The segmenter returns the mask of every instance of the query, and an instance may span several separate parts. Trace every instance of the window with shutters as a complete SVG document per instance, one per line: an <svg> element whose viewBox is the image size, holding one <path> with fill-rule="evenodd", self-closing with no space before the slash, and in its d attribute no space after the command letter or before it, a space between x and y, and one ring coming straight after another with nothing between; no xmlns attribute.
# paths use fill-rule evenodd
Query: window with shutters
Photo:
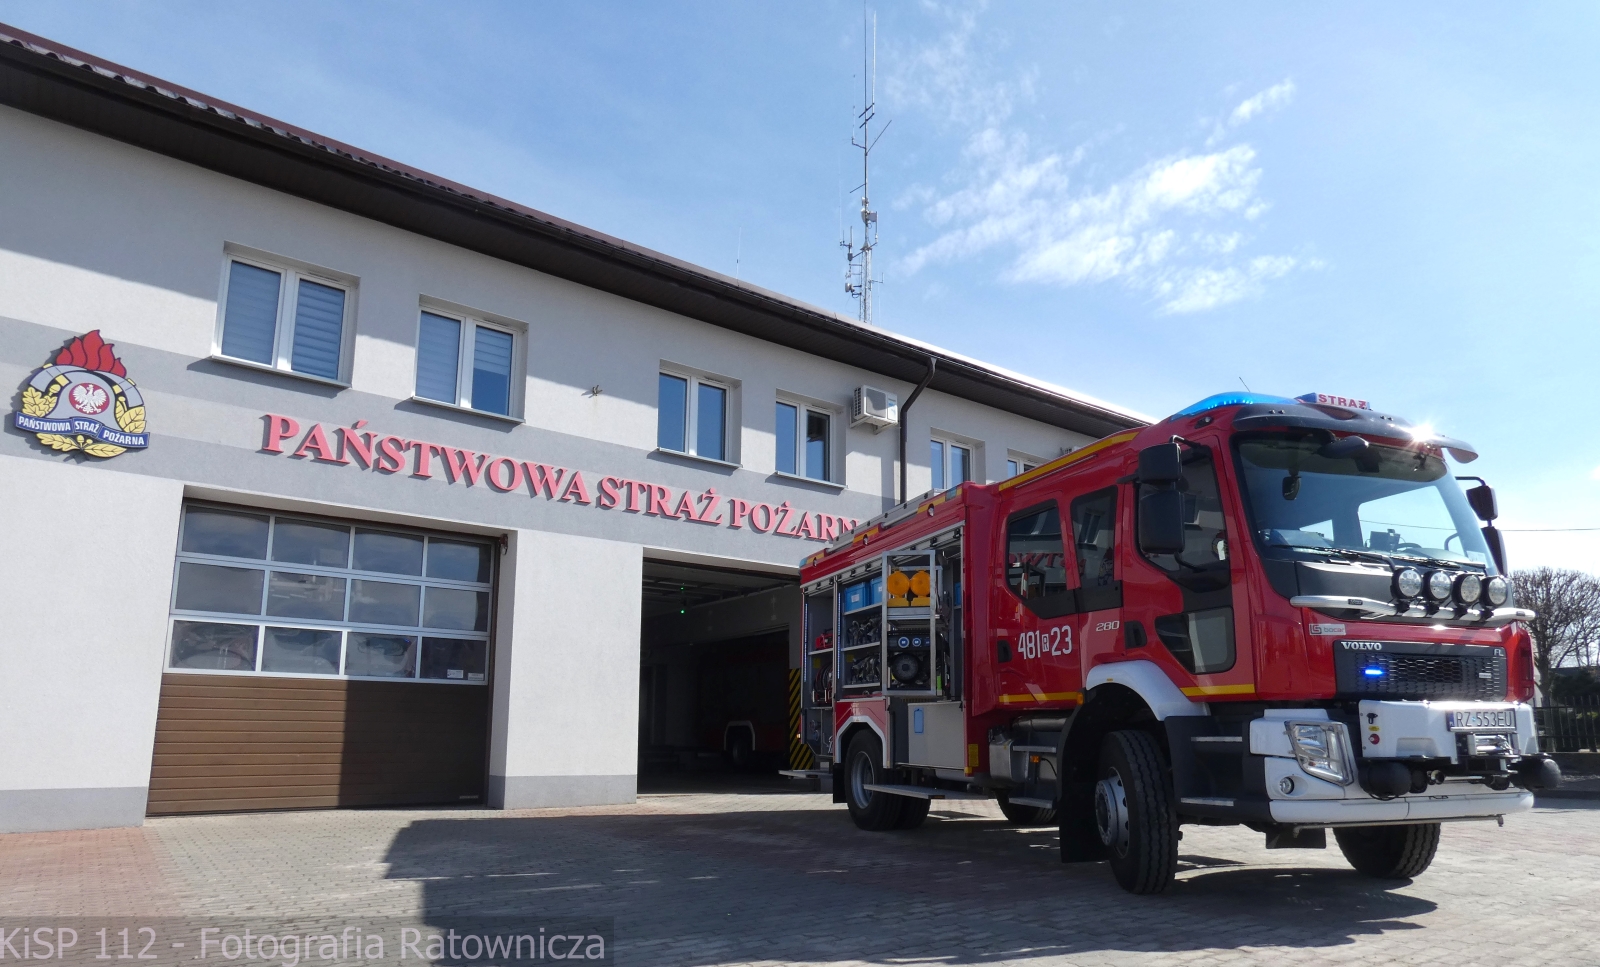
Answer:
<svg viewBox="0 0 1600 967"><path fill-rule="evenodd" d="M230 250L225 267L214 355L224 360L280 371L342 385L348 384L348 352L351 340L354 281L337 273L286 260L278 261Z"/></svg>
<svg viewBox="0 0 1600 967"><path fill-rule="evenodd" d="M418 330L415 397L420 400L516 419L520 413L521 370L520 332L511 325L429 305L420 310Z"/></svg>
<svg viewBox="0 0 1600 967"><path fill-rule="evenodd" d="M969 443L935 437L930 440L930 459L931 483L933 491L942 491L977 479L975 472L974 447Z"/></svg>
<svg viewBox="0 0 1600 967"><path fill-rule="evenodd" d="M737 464L739 460L738 443L738 381L664 363L658 377L658 422L657 449L726 464Z"/></svg>
<svg viewBox="0 0 1600 967"><path fill-rule="evenodd" d="M837 444L835 429L839 424L839 412L814 402L780 396L776 401L774 423L775 454L774 469L778 474L832 484L842 483L842 468L835 452Z"/></svg>

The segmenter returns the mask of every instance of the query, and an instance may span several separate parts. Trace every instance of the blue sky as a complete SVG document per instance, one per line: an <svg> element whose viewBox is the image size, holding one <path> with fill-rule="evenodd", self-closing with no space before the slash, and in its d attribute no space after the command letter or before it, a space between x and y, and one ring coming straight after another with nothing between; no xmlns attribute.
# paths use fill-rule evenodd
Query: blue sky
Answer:
<svg viewBox="0 0 1600 967"><path fill-rule="evenodd" d="M1475 443L1485 456L1468 468L1498 485L1505 528L1600 528L1600 446L1594 388L1600 343L1600 9L1592 4L1147 4L879 4L878 110L893 123L875 155L873 201L881 213L879 324L1157 416L1239 384L1288 396L1314 390L1356 396ZM856 3L130 3L0 0L1 20L549 212L823 306L854 312L843 288L840 222L852 219L859 164L846 143L861 96L861 7ZM1600 532L1508 534L1513 563L1597 568Z"/></svg>

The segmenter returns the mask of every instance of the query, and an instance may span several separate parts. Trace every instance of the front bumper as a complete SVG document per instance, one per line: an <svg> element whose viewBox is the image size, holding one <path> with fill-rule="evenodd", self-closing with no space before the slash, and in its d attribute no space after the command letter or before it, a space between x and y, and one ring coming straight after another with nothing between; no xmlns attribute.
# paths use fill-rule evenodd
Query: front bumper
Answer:
<svg viewBox="0 0 1600 967"><path fill-rule="evenodd" d="M1453 774L1482 764L1481 760L1460 758L1459 733L1448 728L1447 713L1468 709L1511 708L1516 710L1517 728L1506 737L1517 754L1506 758L1500 769L1537 749L1531 709L1524 704L1504 703L1365 701L1359 702L1358 728L1350 728L1349 782L1345 785L1307 774L1295 758L1286 727L1292 721L1327 721L1325 709L1274 709L1250 723L1249 752L1260 759L1268 809L1274 823L1329 826L1492 818L1531 809L1535 801L1532 792L1516 788L1495 789L1464 774L1427 785L1426 790L1379 798L1365 792L1357 777L1363 766L1378 762L1400 762L1431 770L1446 763Z"/></svg>

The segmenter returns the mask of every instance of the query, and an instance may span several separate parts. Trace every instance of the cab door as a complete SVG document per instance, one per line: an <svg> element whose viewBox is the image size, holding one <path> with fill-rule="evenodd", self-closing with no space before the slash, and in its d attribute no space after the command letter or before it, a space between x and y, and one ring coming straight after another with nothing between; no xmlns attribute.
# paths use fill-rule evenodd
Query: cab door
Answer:
<svg viewBox="0 0 1600 967"><path fill-rule="evenodd" d="M1229 547L1239 529L1231 528L1217 467L1219 449L1194 440L1182 447L1182 479L1177 485L1184 504L1184 550L1176 554L1144 554L1137 545L1135 507L1123 509L1128 532L1136 534L1123 553L1130 605L1124 615L1125 633L1137 624L1142 642L1147 630L1151 646L1144 654L1162 665L1184 694L1195 701L1247 698L1255 693L1253 666L1249 648L1247 599L1236 599L1235 590L1242 576L1241 565ZM1141 482L1136 488L1139 498L1160 486Z"/></svg>
<svg viewBox="0 0 1600 967"><path fill-rule="evenodd" d="M1021 497L1012 505L996 538L1002 544L1000 559L1005 562L1003 579L992 589L992 618L998 703L1003 707L1019 708L1071 705L1081 700L1082 676L1077 644L1081 624L1075 589L1069 587L1070 563L1063 538L1063 519L1059 501L1054 497Z"/></svg>
<svg viewBox="0 0 1600 967"><path fill-rule="evenodd" d="M1075 604L1080 616L1077 639L1082 653L1080 665L1085 670L1121 654L1123 590L1117 557L1117 532L1120 487L1106 480L1107 485L1070 498L1068 506L1076 584Z"/></svg>

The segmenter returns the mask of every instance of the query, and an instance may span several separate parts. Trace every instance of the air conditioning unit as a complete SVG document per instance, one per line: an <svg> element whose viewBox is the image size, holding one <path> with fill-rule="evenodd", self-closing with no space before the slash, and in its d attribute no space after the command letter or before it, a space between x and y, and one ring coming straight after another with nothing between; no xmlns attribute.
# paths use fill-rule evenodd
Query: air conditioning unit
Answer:
<svg viewBox="0 0 1600 967"><path fill-rule="evenodd" d="M896 425L898 421L898 401L895 394L871 386L859 386L853 393L851 409L851 426L868 425L877 428Z"/></svg>

